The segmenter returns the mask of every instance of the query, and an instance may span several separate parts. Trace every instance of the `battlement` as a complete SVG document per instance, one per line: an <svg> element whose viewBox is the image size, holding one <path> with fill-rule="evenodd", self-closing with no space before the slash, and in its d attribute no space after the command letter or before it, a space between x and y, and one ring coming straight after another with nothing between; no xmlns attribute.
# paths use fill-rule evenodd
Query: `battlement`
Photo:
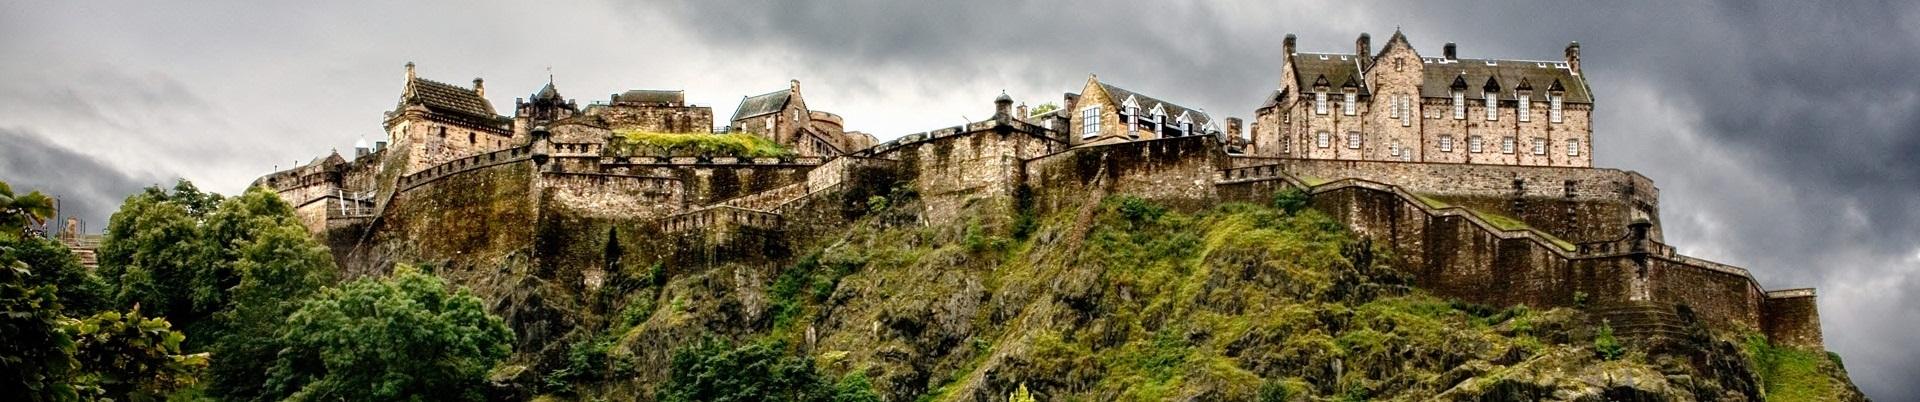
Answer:
<svg viewBox="0 0 1920 402"><path fill-rule="evenodd" d="M401 193L424 184L438 180L454 174L491 166L527 160L531 158L532 154L530 147L515 147L456 159L398 178L395 188Z"/></svg>

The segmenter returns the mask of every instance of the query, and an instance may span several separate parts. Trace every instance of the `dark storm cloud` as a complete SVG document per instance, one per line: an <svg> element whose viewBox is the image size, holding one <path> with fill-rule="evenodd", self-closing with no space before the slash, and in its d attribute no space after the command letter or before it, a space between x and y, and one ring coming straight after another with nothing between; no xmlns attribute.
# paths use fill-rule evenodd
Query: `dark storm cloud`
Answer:
<svg viewBox="0 0 1920 402"><path fill-rule="evenodd" d="M0 128L0 160L0 181L6 182L17 192L39 191L59 200L61 220L66 216L77 216L85 223L87 231L96 233L104 228L108 216L117 209L125 197L147 186L157 184L157 179L149 177L137 177L110 166L92 156L48 142L44 136L16 129Z"/></svg>
<svg viewBox="0 0 1920 402"><path fill-rule="evenodd" d="M737 97L784 87L787 78L806 80L812 105L844 115L850 128L876 127L881 138L954 124L957 115L978 114L1001 88L1025 103L1056 101L1095 72L1108 82L1223 116L1247 117L1279 80L1281 37L1295 32L1302 51L1351 52L1356 34L1370 31L1376 51L1401 26L1418 50L1432 57L1444 42L1459 42L1461 56L1557 60L1568 41L1578 40L1598 103L1594 121L1596 165L1640 171L1660 184L1666 240L1693 254L1750 268L1768 289L1818 286L1828 347L1844 356L1855 380L1875 398L1920 399L1920 350L1905 343L1920 325L1920 216L1920 81L1910 72L1920 65L1920 2L1593 2L1574 4L1451 2L1277 4L1269 1L1173 1L1114 3L994 0L951 2L687 0L523 9L465 4L374 3L308 8L66 3L0 13L0 52L0 96L0 127L25 127L0 134L0 181L30 175L49 192L106 193L103 210L151 179L118 174L167 167L234 189L274 166L290 165L378 130L378 112L391 105L400 63L419 60L428 77L456 82L484 74L498 104L544 84L543 66L555 66L565 95L606 94L641 85L684 89L725 117ZM66 177L45 166L85 160ZM87 150L90 160L56 144Z"/></svg>

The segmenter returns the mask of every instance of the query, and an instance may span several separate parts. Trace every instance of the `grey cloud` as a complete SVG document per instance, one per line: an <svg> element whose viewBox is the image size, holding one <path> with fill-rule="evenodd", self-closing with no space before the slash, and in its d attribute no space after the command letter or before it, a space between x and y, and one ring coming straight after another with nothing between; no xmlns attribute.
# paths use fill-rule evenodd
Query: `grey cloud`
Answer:
<svg viewBox="0 0 1920 402"><path fill-rule="evenodd" d="M16 192L39 191L59 199L62 217L69 216L79 217L86 224L89 231L103 230L110 214L117 210L124 198L147 186L158 184L157 178L132 175L113 167L90 155L49 142L42 134L7 128L0 129L0 163L0 181L6 181Z"/></svg>

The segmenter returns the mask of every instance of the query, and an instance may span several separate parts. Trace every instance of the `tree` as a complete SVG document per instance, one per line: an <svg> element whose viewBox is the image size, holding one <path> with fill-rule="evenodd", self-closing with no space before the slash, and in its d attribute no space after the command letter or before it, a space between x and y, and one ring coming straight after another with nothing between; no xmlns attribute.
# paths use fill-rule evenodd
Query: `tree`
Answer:
<svg viewBox="0 0 1920 402"><path fill-rule="evenodd" d="M31 272L27 264L0 254L0 341L0 371L0 395L10 395L33 401L74 399L77 395L69 381L76 363L72 356L74 349L73 338L59 328L62 318L58 313L60 305L53 289L47 286L30 284L27 279ZM4 243L0 248L9 248Z"/></svg>
<svg viewBox="0 0 1920 402"><path fill-rule="evenodd" d="M785 355L785 344L777 341L751 344L736 348L723 341L706 339L678 351L672 356L668 382L659 389L656 400L667 401L828 401L836 402L879 401L864 376L856 374L835 385L819 374L809 359Z"/></svg>
<svg viewBox="0 0 1920 402"><path fill-rule="evenodd" d="M136 309L125 314L111 311L99 313L84 319L68 319L63 330L75 338L75 355L81 371L74 381L81 394L91 399L128 400L160 400L175 391L197 382L198 372L209 363L206 354L188 355L183 353L180 346L186 335L171 328L171 324L163 319L145 317Z"/></svg>
<svg viewBox="0 0 1920 402"><path fill-rule="evenodd" d="M486 372L509 354L513 335L501 319L487 314L480 299L463 290L448 289L441 279L407 266L399 266L391 277L383 279L368 278L325 290L300 305L276 334L283 348L266 381L265 399L323 400L480 400Z"/></svg>
<svg viewBox="0 0 1920 402"><path fill-rule="evenodd" d="M53 200L37 191L22 195L15 195L11 187L4 182L0 180L0 239L8 239L20 236L27 227L41 223L50 218L54 212Z"/></svg>
<svg viewBox="0 0 1920 402"><path fill-rule="evenodd" d="M57 241L43 238L21 238L10 243L8 247L0 252L5 254L5 258L29 265L32 275L26 279L30 284L51 286L62 307L59 313L68 316L85 316L105 310L111 306L108 286L100 277L82 266L69 249Z"/></svg>
<svg viewBox="0 0 1920 402"><path fill-rule="evenodd" d="M210 367L209 393L233 400L253 399L261 394L276 355L282 346L276 337L279 323L298 309L301 302L333 281L333 262L326 248L312 242L302 227L284 225L260 231L257 237L239 249L239 260L233 266L240 279L230 292L233 307L216 316L222 330L210 349L217 358Z"/></svg>

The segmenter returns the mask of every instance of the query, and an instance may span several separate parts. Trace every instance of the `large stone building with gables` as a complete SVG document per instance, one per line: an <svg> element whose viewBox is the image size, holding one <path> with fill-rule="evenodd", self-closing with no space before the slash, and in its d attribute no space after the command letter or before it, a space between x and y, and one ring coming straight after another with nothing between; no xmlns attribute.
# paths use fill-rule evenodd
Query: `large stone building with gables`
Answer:
<svg viewBox="0 0 1920 402"><path fill-rule="evenodd" d="M1568 44L1562 60L1459 59L1456 44L1446 43L1441 57L1422 57L1399 30L1375 54L1368 35L1361 34L1352 53L1298 53L1294 35L1285 37L1281 85L1256 112L1249 154L1290 158L1581 167L1592 166L1592 131L1590 115L1594 101L1581 70L1578 43Z"/></svg>

